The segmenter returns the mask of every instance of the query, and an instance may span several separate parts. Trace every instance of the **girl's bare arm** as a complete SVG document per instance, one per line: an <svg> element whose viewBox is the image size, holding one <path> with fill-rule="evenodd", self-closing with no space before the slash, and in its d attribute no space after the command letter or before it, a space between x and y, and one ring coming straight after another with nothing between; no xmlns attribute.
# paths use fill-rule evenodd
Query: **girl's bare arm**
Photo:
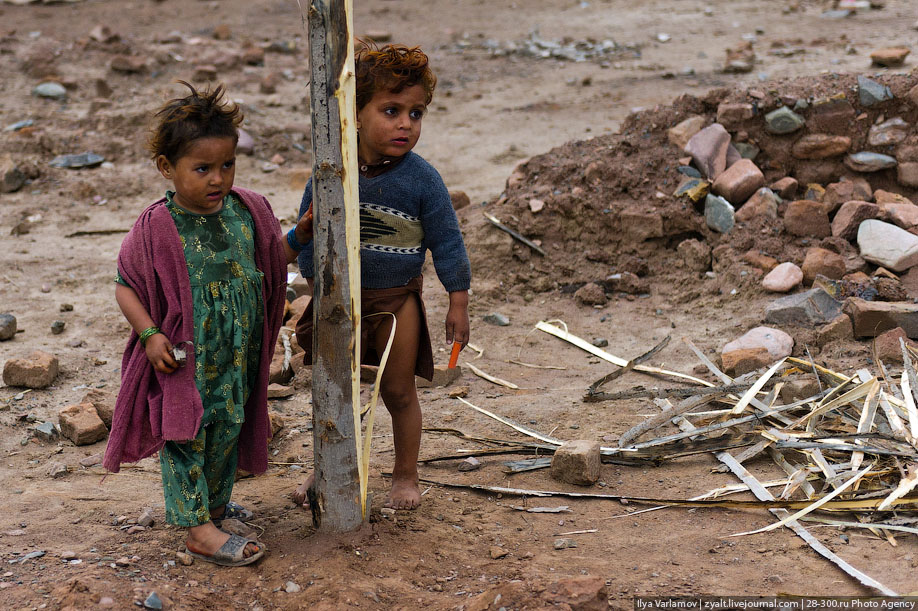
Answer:
<svg viewBox="0 0 918 611"><path fill-rule="evenodd" d="M125 285L117 284L115 294L118 305L127 320L136 333L141 334L145 329L157 326L148 312L147 312L136 293L133 289ZM172 345L167 337L162 333L158 333L146 339L145 350L148 359L157 371L164 373L172 373L178 366L172 355Z"/></svg>

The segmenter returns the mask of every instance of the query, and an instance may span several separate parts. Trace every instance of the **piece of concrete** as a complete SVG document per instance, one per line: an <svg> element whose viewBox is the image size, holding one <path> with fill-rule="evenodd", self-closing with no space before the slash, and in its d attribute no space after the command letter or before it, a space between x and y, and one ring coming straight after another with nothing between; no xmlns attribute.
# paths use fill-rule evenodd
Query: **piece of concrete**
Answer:
<svg viewBox="0 0 918 611"><path fill-rule="evenodd" d="M577 485L593 485L598 481L600 474L600 443L586 440L576 440L567 442L557 448L551 462L551 476L555 479L565 483Z"/></svg>

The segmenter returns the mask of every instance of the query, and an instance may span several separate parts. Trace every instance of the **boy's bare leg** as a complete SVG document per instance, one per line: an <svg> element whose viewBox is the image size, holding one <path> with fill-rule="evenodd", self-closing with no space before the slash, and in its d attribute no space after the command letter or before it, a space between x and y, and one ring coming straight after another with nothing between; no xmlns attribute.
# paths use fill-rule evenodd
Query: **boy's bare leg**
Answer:
<svg viewBox="0 0 918 611"><path fill-rule="evenodd" d="M418 482L417 464L422 430L422 416L415 384L415 369L418 351L420 331L420 311L418 300L412 296L395 313L397 322L396 333L380 386L380 393L392 419L395 453L391 490L384 506L396 509L414 509L419 506L421 497ZM389 336L391 323L381 324L375 338L375 346L378 353L382 354Z"/></svg>
<svg viewBox="0 0 918 611"><path fill-rule="evenodd" d="M192 552L206 556L212 556L230 538L229 534L217 528L211 520L207 523L187 529L186 547ZM249 557L261 550L259 546L249 542L244 549L244 556Z"/></svg>

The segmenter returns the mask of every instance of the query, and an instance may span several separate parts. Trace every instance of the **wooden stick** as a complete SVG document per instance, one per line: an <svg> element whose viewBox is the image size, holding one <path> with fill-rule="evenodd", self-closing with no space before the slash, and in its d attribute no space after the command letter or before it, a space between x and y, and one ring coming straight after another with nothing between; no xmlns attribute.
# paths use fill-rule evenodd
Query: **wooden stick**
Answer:
<svg viewBox="0 0 918 611"><path fill-rule="evenodd" d="M518 241L524 244L542 256L547 256L544 250L533 242L520 234L504 225L501 221L488 213L484 213L485 218L492 224L499 229L505 232Z"/></svg>

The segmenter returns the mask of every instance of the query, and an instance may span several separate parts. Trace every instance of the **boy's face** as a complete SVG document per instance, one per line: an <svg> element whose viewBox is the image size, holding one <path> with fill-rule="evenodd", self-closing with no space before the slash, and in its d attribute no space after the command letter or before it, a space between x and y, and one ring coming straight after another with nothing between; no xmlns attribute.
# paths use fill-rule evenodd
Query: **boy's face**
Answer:
<svg viewBox="0 0 918 611"><path fill-rule="evenodd" d="M412 85L397 93L390 91L378 91L364 107L358 110L356 123L359 133L358 154L362 163L375 164L385 157L396 157L404 155L416 145L420 136L422 120L426 110L426 93L422 85Z"/></svg>
<svg viewBox="0 0 918 611"><path fill-rule="evenodd" d="M223 198L228 194L234 183L236 142L231 138L225 137L208 137L194 140L181 157L177 159L173 166L162 154L156 161L157 168L165 178L173 182L175 190L174 202L188 211L199 214L206 214L219 211L222 207Z"/></svg>

